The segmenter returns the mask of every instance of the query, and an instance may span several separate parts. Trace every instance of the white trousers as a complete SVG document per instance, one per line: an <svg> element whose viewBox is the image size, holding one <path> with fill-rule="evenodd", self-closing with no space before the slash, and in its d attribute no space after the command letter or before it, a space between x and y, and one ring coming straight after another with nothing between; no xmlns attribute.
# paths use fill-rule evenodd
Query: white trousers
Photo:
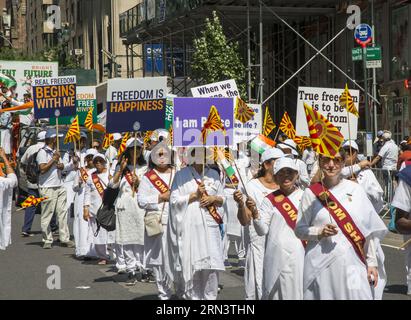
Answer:
<svg viewBox="0 0 411 320"><path fill-rule="evenodd" d="M243 237L240 237L232 235L227 235L227 233L225 233L223 241L223 249L224 259L228 261L228 255L229 249L232 244L234 244L234 249L238 259L241 260L241 259L245 259L245 249L244 244Z"/></svg>
<svg viewBox="0 0 411 320"><path fill-rule="evenodd" d="M123 269L125 268L127 272L135 272L138 268L143 269L144 246L135 244L122 245L122 250L118 248L116 243L116 265L118 269Z"/></svg>
<svg viewBox="0 0 411 320"><path fill-rule="evenodd" d="M193 276L193 288L185 294L185 300L216 300L218 293L218 286L219 282L218 275L218 271L214 270L203 270L199 271L196 271Z"/></svg>
<svg viewBox="0 0 411 320"><path fill-rule="evenodd" d="M156 279L156 283L158 291L158 296L160 300L170 300L170 299L172 295L171 282L166 273L164 269L164 266L156 265L157 266L153 266L153 272Z"/></svg>

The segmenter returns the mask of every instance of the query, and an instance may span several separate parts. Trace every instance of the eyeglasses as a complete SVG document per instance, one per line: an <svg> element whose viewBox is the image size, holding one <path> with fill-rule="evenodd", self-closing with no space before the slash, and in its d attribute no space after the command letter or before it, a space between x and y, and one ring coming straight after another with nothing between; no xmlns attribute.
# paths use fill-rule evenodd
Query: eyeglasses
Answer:
<svg viewBox="0 0 411 320"><path fill-rule="evenodd" d="M335 165L340 165L346 161L341 157L330 158L328 157L323 157L321 158L320 159L320 163L324 165L328 165L332 160L334 164Z"/></svg>

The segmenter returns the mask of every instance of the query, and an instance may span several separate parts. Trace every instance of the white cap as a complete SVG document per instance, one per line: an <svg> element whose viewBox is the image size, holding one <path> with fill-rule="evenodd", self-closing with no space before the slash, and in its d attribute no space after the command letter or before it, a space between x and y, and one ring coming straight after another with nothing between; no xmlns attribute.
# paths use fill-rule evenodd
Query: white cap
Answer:
<svg viewBox="0 0 411 320"><path fill-rule="evenodd" d="M392 135L390 131L385 131L383 135L382 134L382 138L386 140L390 140L392 137Z"/></svg>
<svg viewBox="0 0 411 320"><path fill-rule="evenodd" d="M261 161L263 163L271 159L277 159L281 158L285 156L283 152L280 149L276 148L269 148L262 154Z"/></svg>
<svg viewBox="0 0 411 320"><path fill-rule="evenodd" d="M114 141L122 140L122 135L119 133L114 133L113 136Z"/></svg>
<svg viewBox="0 0 411 320"><path fill-rule="evenodd" d="M289 158L284 157L279 159L275 162L273 169L275 175L281 170L285 168L288 168L298 172L298 169L294 160Z"/></svg>
<svg viewBox="0 0 411 320"><path fill-rule="evenodd" d="M278 144L278 146L276 147L283 149L291 149L292 154L296 156L298 156L299 155L297 151L297 145L294 141L290 139L286 139L283 143Z"/></svg>
<svg viewBox="0 0 411 320"><path fill-rule="evenodd" d="M86 153L85 157L92 156L96 155L98 152L96 149L92 148L90 150L89 148L86 152Z"/></svg>
<svg viewBox="0 0 411 320"><path fill-rule="evenodd" d="M164 129L156 129L152 134L150 138L150 140L156 142L160 141L161 136L165 142L166 141L169 139L169 135L170 135L168 131Z"/></svg>
<svg viewBox="0 0 411 320"><path fill-rule="evenodd" d="M42 131L38 133L37 138L38 141L44 141L46 136L47 131L46 133L46 131Z"/></svg>
<svg viewBox="0 0 411 320"><path fill-rule="evenodd" d="M359 150L359 148L357 144L354 140L348 140L343 144L342 148L350 147L358 152Z"/></svg>
<svg viewBox="0 0 411 320"><path fill-rule="evenodd" d="M139 139L137 139L137 142L135 138L132 138L128 140L126 144L126 148L128 149L129 148L134 148L134 145L138 146L136 147L141 147L143 146L143 142Z"/></svg>
<svg viewBox="0 0 411 320"><path fill-rule="evenodd" d="M104 160L106 163L107 161L106 156L100 153L96 153L93 157L93 161L94 161L98 158L100 158Z"/></svg>

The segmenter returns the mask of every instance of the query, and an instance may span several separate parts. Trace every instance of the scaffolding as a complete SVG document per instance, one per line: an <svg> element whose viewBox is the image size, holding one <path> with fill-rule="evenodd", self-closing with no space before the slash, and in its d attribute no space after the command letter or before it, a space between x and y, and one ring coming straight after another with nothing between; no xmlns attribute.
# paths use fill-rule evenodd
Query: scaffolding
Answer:
<svg viewBox="0 0 411 320"><path fill-rule="evenodd" d="M141 4L121 15L121 32L128 50L128 74L131 78L134 74L134 46L139 45L143 47L143 62L144 76L168 75L173 93L182 96L190 96L190 88L200 84L199 80L191 78L191 65L193 50L193 39L199 36L207 18L215 11L219 17L229 41L238 41L242 56L247 67L247 90L250 102L260 103L294 74L297 69L317 52L309 46L289 28L272 14L272 10L284 19L317 48L323 47L346 23L346 10L348 1L256 0L203 0L173 1L175 11L169 10L161 5L166 1L156 0L155 4L160 10L158 15L150 19L147 15L147 8ZM318 56L300 73L266 103L277 122L281 119L283 112L287 110L295 120L297 91L298 86L343 87L346 78L335 70L334 66ZM351 76L355 76L350 57L353 44L351 35L343 34L340 41L331 43L322 53ZM361 5L363 1L356 1Z"/></svg>

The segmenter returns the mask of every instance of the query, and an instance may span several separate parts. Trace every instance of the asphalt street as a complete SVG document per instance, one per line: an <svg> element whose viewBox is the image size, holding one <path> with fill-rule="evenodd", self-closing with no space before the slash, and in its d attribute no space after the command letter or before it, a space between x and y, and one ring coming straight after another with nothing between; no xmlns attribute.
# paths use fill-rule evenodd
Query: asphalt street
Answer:
<svg viewBox="0 0 411 320"><path fill-rule="evenodd" d="M23 212L13 212L12 223L12 245L5 251L0 251L0 299L13 300L17 299L54 300L76 299L81 300L134 300L157 299L155 284L139 283L132 287L125 286L126 275L116 275L114 265L98 266L95 261L78 261L73 254L73 249L64 248L55 243L51 250L42 249L41 235L39 222L41 217L36 216L32 231L36 233L34 237L22 238L20 234L23 218ZM384 241L383 247L386 257L386 269L389 277L384 299L393 300L411 300L406 294L404 258L403 252L391 247L398 247L402 242L402 237L391 233ZM232 268L221 274L220 280L224 288L219 295L220 300L242 300L244 296L243 271L237 268ZM58 283L54 280L59 269L61 276L61 284L60 289L49 289L51 283L58 287ZM231 259L232 264L235 265L236 261Z"/></svg>

